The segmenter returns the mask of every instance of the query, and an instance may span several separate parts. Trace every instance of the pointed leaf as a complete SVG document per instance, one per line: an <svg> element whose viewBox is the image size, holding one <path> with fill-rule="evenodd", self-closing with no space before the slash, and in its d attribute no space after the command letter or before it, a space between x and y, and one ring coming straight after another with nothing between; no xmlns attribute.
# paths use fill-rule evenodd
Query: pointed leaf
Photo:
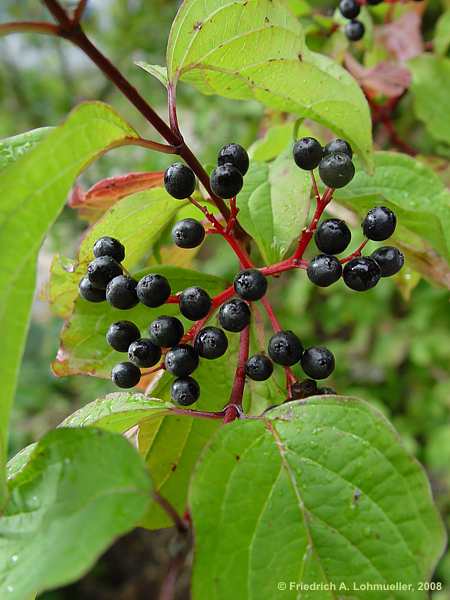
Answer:
<svg viewBox="0 0 450 600"><path fill-rule="evenodd" d="M146 62L142 61L137 61L135 64L142 69L154 77L166 88L168 87L168 83L167 68L159 65L152 65Z"/></svg>

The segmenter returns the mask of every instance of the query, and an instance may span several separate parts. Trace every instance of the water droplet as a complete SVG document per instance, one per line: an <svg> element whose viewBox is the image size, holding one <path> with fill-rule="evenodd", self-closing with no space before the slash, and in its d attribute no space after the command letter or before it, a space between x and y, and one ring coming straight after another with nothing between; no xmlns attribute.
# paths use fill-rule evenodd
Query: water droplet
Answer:
<svg viewBox="0 0 450 600"><path fill-rule="evenodd" d="M14 590L13 586L9 585L8 585L6 589L8 593L12 593Z"/></svg>
<svg viewBox="0 0 450 600"><path fill-rule="evenodd" d="M17 563L19 557L17 556L19 555L15 555L11 556L11 559L10 559L12 563Z"/></svg>

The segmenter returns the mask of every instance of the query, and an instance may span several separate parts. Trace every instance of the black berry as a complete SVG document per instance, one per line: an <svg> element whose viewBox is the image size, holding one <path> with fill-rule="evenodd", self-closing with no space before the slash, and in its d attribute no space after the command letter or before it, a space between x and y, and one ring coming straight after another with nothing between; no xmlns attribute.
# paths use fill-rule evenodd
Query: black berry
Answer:
<svg viewBox="0 0 450 600"><path fill-rule="evenodd" d="M128 352L129 346L138 339L140 338L140 332L137 326L133 323L129 321L118 321L110 326L107 332L106 337L108 344L115 350L121 352Z"/></svg>
<svg viewBox="0 0 450 600"><path fill-rule="evenodd" d="M264 381L270 378L273 372L274 367L272 361L266 356L262 354L256 354L248 359L245 366L246 375L251 379L257 381Z"/></svg>
<svg viewBox="0 0 450 600"><path fill-rule="evenodd" d="M206 317L211 309L212 303L210 296L202 289L198 287L191 287L184 290L179 297L179 306L181 314L189 320L196 321Z"/></svg>
<svg viewBox="0 0 450 600"><path fill-rule="evenodd" d="M332 255L341 253L347 248L351 240L351 234L350 230L344 221L339 219L328 219L320 224L315 234L315 242L320 251L326 254Z"/></svg>
<svg viewBox="0 0 450 600"><path fill-rule="evenodd" d="M304 372L311 378L318 380L327 378L334 370L335 366L335 361L334 356L327 348L321 347L310 347L304 351L301 360L301 365Z"/></svg>
<svg viewBox="0 0 450 600"><path fill-rule="evenodd" d="M342 265L336 257L323 254L317 256L311 260L307 268L307 275L311 282L321 287L327 287L337 281L341 277L342 271Z"/></svg>
<svg viewBox="0 0 450 600"><path fill-rule="evenodd" d="M383 241L389 238L394 233L396 226L396 216L390 209L382 206L373 208L369 211L362 224L363 233L368 239L376 241Z"/></svg>
<svg viewBox="0 0 450 600"><path fill-rule="evenodd" d="M243 176L246 174L249 168L249 158L247 153L243 147L238 144L232 143L224 146L220 151L218 157L218 165L230 164L237 168Z"/></svg>
<svg viewBox="0 0 450 600"><path fill-rule="evenodd" d="M346 285L353 290L358 291L366 291L374 287L378 282L381 277L381 269L375 260L369 257L359 257L353 259L345 265L343 272L343 278Z"/></svg>
<svg viewBox="0 0 450 600"><path fill-rule="evenodd" d="M323 148L316 138L309 137L305 137L295 142L293 149L293 155L296 163L301 169L308 170L314 170L319 164L323 155Z"/></svg>
<svg viewBox="0 0 450 600"><path fill-rule="evenodd" d="M94 287L87 276L80 281L79 286L80 295L86 300L90 302L97 303L102 302L106 300L106 294L105 290Z"/></svg>
<svg viewBox="0 0 450 600"><path fill-rule="evenodd" d="M400 271L404 264L404 255L396 248L387 246L379 248L372 253L371 257L379 266L381 270L381 277L388 277L394 275Z"/></svg>
<svg viewBox="0 0 450 600"><path fill-rule="evenodd" d="M327 144L324 148L324 153L323 151L324 156L335 153L342 153L347 154L352 159L353 153L352 149L349 143L344 140L337 138Z"/></svg>
<svg viewBox="0 0 450 600"><path fill-rule="evenodd" d="M157 364L161 357L161 349L155 345L148 339L144 338L140 338L132 343L129 348L128 353L129 360L138 367L147 368L151 367Z"/></svg>
<svg viewBox="0 0 450 600"><path fill-rule="evenodd" d="M355 19L350 21L346 24L344 29L346 37L351 41L360 41L363 37L365 32L365 28L364 24L360 21Z"/></svg>
<svg viewBox="0 0 450 600"><path fill-rule="evenodd" d="M215 327L206 327L199 332L195 341L195 348L200 357L207 359L216 359L224 355L228 347L228 340L222 329Z"/></svg>
<svg viewBox="0 0 450 600"><path fill-rule="evenodd" d="M125 310L133 308L138 302L136 291L137 282L128 276L120 275L110 281L106 290L106 298L109 304L115 308Z"/></svg>
<svg viewBox="0 0 450 600"><path fill-rule="evenodd" d="M199 363L199 358L197 353L192 346L183 344L173 348L167 352L165 359L165 367L168 372L178 377L185 377L191 374L197 367Z"/></svg>
<svg viewBox="0 0 450 600"><path fill-rule="evenodd" d="M220 198L227 199L234 197L240 192L243 186L243 177L240 171L236 167L228 163L219 166L212 171L210 178L210 183L212 191Z"/></svg>
<svg viewBox="0 0 450 600"><path fill-rule="evenodd" d="M351 159L348 154L340 152L340 153L327 154L321 161L319 165L319 175L324 184L331 188L341 188L348 184L353 179L355 172L355 168Z"/></svg>
<svg viewBox="0 0 450 600"><path fill-rule="evenodd" d="M190 377L176 379L172 384L171 391L171 396L173 401L182 406L189 406L196 402L200 395L200 388L196 380Z"/></svg>
<svg viewBox="0 0 450 600"><path fill-rule="evenodd" d="M257 269L249 269L241 271L237 274L234 280L234 288L239 297L248 301L256 301L262 298L266 293L268 284L265 276Z"/></svg>
<svg viewBox="0 0 450 600"><path fill-rule="evenodd" d="M304 399L317 394L317 384L315 380L309 379L304 380L295 382L291 387L291 395L290 399L295 400Z"/></svg>
<svg viewBox="0 0 450 600"><path fill-rule="evenodd" d="M239 332L249 325L251 317L250 309L247 303L239 299L235 298L225 303L220 307L218 318L221 325L225 330L232 332Z"/></svg>
<svg viewBox="0 0 450 600"><path fill-rule="evenodd" d="M187 218L176 223L172 230L172 239L177 246L181 248L189 249L198 247L203 241L205 237L205 230L202 224L198 221L191 218Z"/></svg>
<svg viewBox="0 0 450 600"><path fill-rule="evenodd" d="M339 9L343 17L349 19L355 19L359 15L360 11L360 6L357 0L341 0L339 5Z"/></svg>
<svg viewBox="0 0 450 600"><path fill-rule="evenodd" d="M131 388L135 386L139 383L141 377L141 373L139 368L133 364L129 362L123 362L116 365L112 370L112 380L118 387L123 388Z"/></svg>
<svg viewBox="0 0 450 600"><path fill-rule="evenodd" d="M93 248L93 253L96 258L103 256L109 256L115 259L119 264L123 261L125 257L125 249L123 245L116 239L111 237L106 236L97 240Z"/></svg>
<svg viewBox="0 0 450 600"><path fill-rule="evenodd" d="M288 331L280 331L272 336L269 342L268 350L270 358L276 363L285 366L291 366L300 361L303 351L303 346L299 338L291 331L287 330Z"/></svg>
<svg viewBox="0 0 450 600"><path fill-rule="evenodd" d="M184 330L183 325L180 320L172 316L160 316L151 323L149 327L149 338L157 346L166 348L176 346L182 338L184 334Z"/></svg>
<svg viewBox="0 0 450 600"><path fill-rule="evenodd" d="M93 287L100 289L105 290L109 282L114 278L122 274L122 268L116 260L108 256L103 256L95 259L89 264L87 271L88 278Z"/></svg>
<svg viewBox="0 0 450 600"><path fill-rule="evenodd" d="M137 296L140 302L146 306L154 308L163 305L169 297L171 293L171 287L167 279L163 276L159 274L149 274L145 276L138 282L136 290Z"/></svg>
<svg viewBox="0 0 450 600"><path fill-rule="evenodd" d="M171 196L177 199L185 199L192 195L195 189L196 183L195 175L191 169L183 163L174 163L165 171L164 180L165 189Z"/></svg>

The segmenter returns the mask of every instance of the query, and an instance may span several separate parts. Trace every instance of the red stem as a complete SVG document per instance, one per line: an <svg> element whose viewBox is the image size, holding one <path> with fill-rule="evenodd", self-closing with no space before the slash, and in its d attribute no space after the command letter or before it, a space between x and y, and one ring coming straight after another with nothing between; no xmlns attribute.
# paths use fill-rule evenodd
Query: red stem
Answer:
<svg viewBox="0 0 450 600"><path fill-rule="evenodd" d="M250 332L249 325L240 333L240 345L238 357L238 361L232 390L229 402L225 409L224 423L228 423L238 418L242 411L243 396L245 385L245 365L249 356Z"/></svg>
<svg viewBox="0 0 450 600"><path fill-rule="evenodd" d="M361 255L361 250L365 247L369 240L365 239L353 253L346 257L342 259L340 259L341 264L345 264L352 260L352 259Z"/></svg>
<svg viewBox="0 0 450 600"><path fill-rule="evenodd" d="M301 234L297 248L292 257L293 261L298 261L302 258L305 251L315 232L318 223L326 207L331 200L334 192L333 188L328 188L323 195L317 202L316 209L310 224Z"/></svg>

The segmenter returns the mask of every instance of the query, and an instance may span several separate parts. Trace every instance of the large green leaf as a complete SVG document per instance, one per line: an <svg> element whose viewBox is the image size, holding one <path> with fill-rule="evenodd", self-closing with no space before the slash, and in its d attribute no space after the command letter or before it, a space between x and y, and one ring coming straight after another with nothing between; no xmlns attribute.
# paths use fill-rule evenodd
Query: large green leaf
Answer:
<svg viewBox="0 0 450 600"><path fill-rule="evenodd" d="M0 170L19 159L22 156L31 150L41 141L42 141L51 130L51 128L40 128L9 138L0 141Z"/></svg>
<svg viewBox="0 0 450 600"><path fill-rule="evenodd" d="M325 56L313 53L306 48L304 33L300 23L289 10L287 3L281 0L186 0L182 5L172 26L167 52L168 79L175 83L180 79L190 83L206 94L216 94L235 99L255 99L276 110L290 112L318 121L350 141L369 166L371 161L371 119L367 103L357 83L345 70Z"/></svg>
<svg viewBox="0 0 450 600"><path fill-rule="evenodd" d="M29 461L9 483L10 497L3 516L0 520L0 597L15 600L23 600L32 594L63 585L76 579L85 573L113 539L135 526L144 513L149 503L151 484L141 458L126 440L115 434L95 429L60 429L47 434L33 450Z"/></svg>
<svg viewBox="0 0 450 600"><path fill-rule="evenodd" d="M267 413L264 419L239 421L220 429L203 455L192 480L189 498L195 530L196 549L193 583L193 598L197 600L239 598L271 600L282 590L284 598L355 598L359 600L426 599L426 593L417 589L417 583L429 579L444 546L445 534L437 512L433 504L428 482L420 466L407 454L395 432L382 415L366 404L351 398L317 397L302 402L290 403ZM396 582L405 583L411 589L381 588L369 591L359 587L366 584L395 586ZM315 584L323 587L311 592L290 586Z"/></svg>
<svg viewBox="0 0 450 600"><path fill-rule="evenodd" d="M0 405L0 470L3 470L7 440L7 425L20 362L24 346L35 285L36 257L46 233L64 205L69 189L78 173L102 153L136 134L119 116L108 107L100 103L90 103L79 106L69 117L64 125L46 135L44 140L14 163L2 170L0 177L0 275L0 326L3 337L3 350L0 360L0 374L2 382L2 401ZM3 491L0 486L0 505Z"/></svg>

